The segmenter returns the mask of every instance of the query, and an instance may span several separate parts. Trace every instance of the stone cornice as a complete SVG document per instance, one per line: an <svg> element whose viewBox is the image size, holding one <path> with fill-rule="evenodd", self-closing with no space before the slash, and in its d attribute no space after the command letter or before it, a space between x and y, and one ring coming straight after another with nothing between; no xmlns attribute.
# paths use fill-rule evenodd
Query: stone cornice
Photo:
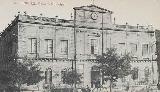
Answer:
<svg viewBox="0 0 160 92"><path fill-rule="evenodd" d="M57 61L55 62L60 61L67 62L74 61L74 59L60 58L26 58L20 57L22 58L16 58L18 59L22 59L23 60L24 59L36 61L42 61L43 62L44 61L53 62ZM154 62L158 62L155 60L131 60L130 63L138 63L147 62L151 63ZM75 61L80 62L85 62L88 61L86 62L98 63L96 59L78 59Z"/></svg>
<svg viewBox="0 0 160 92"><path fill-rule="evenodd" d="M37 24L46 25L59 26L70 27L74 28L74 25L73 20L58 19L54 18L42 17L35 16L23 15L19 14L12 22L0 35L2 38L5 34L5 32L6 34L8 30L9 30L15 25L19 22L24 23ZM145 26L139 26L123 25L113 24L111 25L110 25L106 27L104 26L103 30L108 30L119 31L134 32L138 32L153 33L155 32L152 27L151 30L149 27ZM76 28L94 29L102 30L102 28L87 26L80 25L76 25Z"/></svg>

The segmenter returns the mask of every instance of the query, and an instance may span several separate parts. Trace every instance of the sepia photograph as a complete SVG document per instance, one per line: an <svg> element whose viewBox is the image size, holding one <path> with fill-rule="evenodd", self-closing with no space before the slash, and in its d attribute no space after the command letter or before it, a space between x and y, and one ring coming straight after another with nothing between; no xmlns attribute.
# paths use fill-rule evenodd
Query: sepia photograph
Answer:
<svg viewBox="0 0 160 92"><path fill-rule="evenodd" d="M0 92L160 92L160 0L0 0Z"/></svg>

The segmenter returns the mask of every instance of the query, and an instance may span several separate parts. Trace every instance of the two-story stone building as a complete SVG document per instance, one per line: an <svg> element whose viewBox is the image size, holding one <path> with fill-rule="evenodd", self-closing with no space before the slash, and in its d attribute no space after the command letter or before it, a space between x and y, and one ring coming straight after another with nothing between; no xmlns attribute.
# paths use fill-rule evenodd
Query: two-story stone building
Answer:
<svg viewBox="0 0 160 92"><path fill-rule="evenodd" d="M123 79L120 79L118 85L119 86L123 87L127 81L131 85L137 87L137 85L156 85L158 80L157 65L155 53L155 33L154 29L150 26L145 27L139 25L131 26L126 23L125 25L120 25L112 23L112 14L113 12L95 5L90 5L88 6L74 7L74 19L72 20L58 19L58 17L53 18L43 17L24 15L19 14L9 26L1 33L0 42L0 61L5 62L11 58L14 59L22 60L25 58L36 60L40 64L43 71L48 71L49 69L52 73L52 83L56 86L63 84L62 76L62 72L65 68L72 67L72 64L75 58L76 62L77 71L82 74L83 78L82 79L83 82L78 86L84 86L89 85L90 87L93 80L99 79L101 75L99 71L96 70L97 63L95 63L96 55L100 55L105 52L107 48L117 48L117 52L121 55L125 53L131 53L134 58L131 62L132 68L136 68L137 72L137 78L134 80L129 76ZM44 84L46 84L44 80L42 82L38 83L39 89L43 89ZM145 76L147 72L148 76Z"/></svg>

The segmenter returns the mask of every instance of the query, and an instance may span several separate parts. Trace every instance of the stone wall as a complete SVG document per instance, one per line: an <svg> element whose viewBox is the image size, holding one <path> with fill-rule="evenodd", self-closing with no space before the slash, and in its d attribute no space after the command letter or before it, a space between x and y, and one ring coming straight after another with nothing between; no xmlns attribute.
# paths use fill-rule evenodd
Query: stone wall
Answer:
<svg viewBox="0 0 160 92"><path fill-rule="evenodd" d="M73 59L74 50L73 45L74 47L73 36L73 28L71 27L56 26L48 25L33 24L23 23L19 23L19 35L18 33L19 39L18 43L19 45L19 50L18 48L19 57L23 57L27 56L33 58L62 58ZM68 40L68 55L63 55L59 52L61 52L61 48L60 43L61 40ZM47 44L45 42L46 39L50 39L53 40L53 53L46 53L46 46ZM37 40L37 53L30 53L31 46L30 39L32 38L36 38Z"/></svg>

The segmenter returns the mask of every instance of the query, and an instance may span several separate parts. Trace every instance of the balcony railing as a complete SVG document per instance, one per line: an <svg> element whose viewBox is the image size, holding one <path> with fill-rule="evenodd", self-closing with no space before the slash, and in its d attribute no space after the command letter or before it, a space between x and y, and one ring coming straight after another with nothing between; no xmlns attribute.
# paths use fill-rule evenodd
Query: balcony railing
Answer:
<svg viewBox="0 0 160 92"><path fill-rule="evenodd" d="M153 27L151 26L137 26L139 25L135 26L127 25L122 25L114 24L114 29L115 29L119 30L117 29L122 30L135 31L153 31Z"/></svg>

